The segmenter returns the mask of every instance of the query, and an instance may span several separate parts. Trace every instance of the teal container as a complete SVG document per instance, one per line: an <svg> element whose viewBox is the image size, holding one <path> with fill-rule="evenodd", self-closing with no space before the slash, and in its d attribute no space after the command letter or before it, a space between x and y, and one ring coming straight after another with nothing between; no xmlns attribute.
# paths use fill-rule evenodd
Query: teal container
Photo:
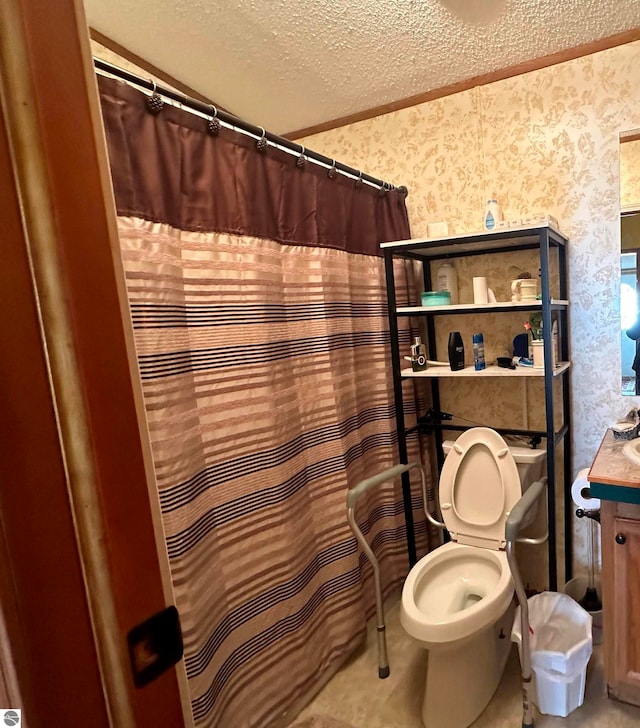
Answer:
<svg viewBox="0 0 640 728"><path fill-rule="evenodd" d="M421 297L422 306L434 306L451 305L451 295L449 291L431 291L427 292L422 292Z"/></svg>

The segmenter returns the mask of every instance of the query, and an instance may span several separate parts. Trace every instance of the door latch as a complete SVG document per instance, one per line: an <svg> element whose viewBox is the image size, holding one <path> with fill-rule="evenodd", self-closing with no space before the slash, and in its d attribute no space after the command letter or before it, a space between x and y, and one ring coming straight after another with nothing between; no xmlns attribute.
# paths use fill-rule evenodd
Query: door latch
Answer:
<svg viewBox="0 0 640 728"><path fill-rule="evenodd" d="M127 636L128 646L135 687L142 687L156 678L180 660L183 654L183 642L178 611L173 604L131 629Z"/></svg>

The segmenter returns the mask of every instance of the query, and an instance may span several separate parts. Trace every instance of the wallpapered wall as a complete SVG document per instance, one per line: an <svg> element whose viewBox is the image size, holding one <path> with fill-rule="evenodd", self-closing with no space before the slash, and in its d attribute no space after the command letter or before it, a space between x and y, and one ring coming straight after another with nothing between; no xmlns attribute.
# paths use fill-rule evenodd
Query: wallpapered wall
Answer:
<svg viewBox="0 0 640 728"><path fill-rule="evenodd" d="M552 213L569 239L570 344L572 367L573 474L591 463L607 426L638 401L620 396L619 314L620 186L619 132L640 127L640 42L636 42L299 140L305 146L393 183L409 187L408 205L413 237L426 236L429 222L448 221L452 233L481 230L485 203L489 197L497 197L508 220ZM450 392L442 407L477 421L507 422L515 411L515 426L538 426L542 394L533 383L523 383L507 397L482 391L481 404L473 400L466 386ZM470 293L470 278L480 264L499 300L505 300L514 270L532 268L532 262L518 258L500 263L460 263L461 300ZM493 339L487 339L487 355L499 355L508 346L518 321L495 317ZM586 562L585 524L574 523L577 569ZM640 147L640 143L628 142L629 162L624 168L627 187L635 187L639 176L631 157ZM122 66L132 65L94 42L94 54ZM475 330L489 325L484 321L466 322Z"/></svg>
<svg viewBox="0 0 640 728"><path fill-rule="evenodd" d="M619 262L620 246L620 189L619 132L640 126L640 42L636 42L302 139L304 145L397 185L405 184L409 189L408 204L413 237L427 236L427 223L447 220L453 233L463 233L481 229L485 203L489 197L497 197L507 219L553 214L569 238L571 389L573 432L573 474L591 463L607 427L638 401L620 396ZM584 527L575 525L577 568L586 561ZM491 406L500 417L504 409L499 389ZM492 412L478 408L474 420L482 420ZM460 407L469 393L460 391Z"/></svg>

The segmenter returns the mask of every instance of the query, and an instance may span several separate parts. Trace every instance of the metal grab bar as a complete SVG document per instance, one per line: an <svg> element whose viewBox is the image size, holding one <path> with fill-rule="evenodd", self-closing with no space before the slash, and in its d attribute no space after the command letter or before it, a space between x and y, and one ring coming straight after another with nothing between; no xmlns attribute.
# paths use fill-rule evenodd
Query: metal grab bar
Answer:
<svg viewBox="0 0 640 728"><path fill-rule="evenodd" d="M424 469L418 462L397 465L360 482L348 491L346 501L348 522L356 538L373 567L376 601L377 639L379 660L378 677L383 679L389 676L390 672L387 653L386 638L386 632L379 565L378 561L356 522L354 512L356 502L367 491L393 479L411 469L418 469L420 473L423 497L423 506L427 519L434 525L440 528L445 528L444 524L434 519L427 509L426 476Z"/></svg>
<svg viewBox="0 0 640 728"><path fill-rule="evenodd" d="M538 537L524 537L514 538L515 542L530 545L540 545L547 542L549 537L549 524L547 520L545 533ZM532 507L537 497L531 496L533 499L533 503L530 502L528 497L525 502L526 508L525 513ZM536 482L542 482L544 488L547 484L547 478L545 475L541 480ZM522 518L519 521L519 531L522 527ZM519 504L524 498L524 494L518 502ZM510 522L508 517L505 527ZM518 513L516 513L516 518L518 518ZM537 490L541 493L540 489Z"/></svg>
<svg viewBox="0 0 640 728"><path fill-rule="evenodd" d="M518 535L523 525L523 521L527 513L535 503L547 485L547 477L533 483L519 500L509 514L505 526L506 553L509 566L513 579L516 593L520 606L521 628L522 639L521 650L521 664L523 708L522 728L534 728L534 711L530 693L532 676L530 646L528 603L522 579L519 571L515 554L515 543L520 542L537 544L545 542L546 536L541 539L518 539Z"/></svg>

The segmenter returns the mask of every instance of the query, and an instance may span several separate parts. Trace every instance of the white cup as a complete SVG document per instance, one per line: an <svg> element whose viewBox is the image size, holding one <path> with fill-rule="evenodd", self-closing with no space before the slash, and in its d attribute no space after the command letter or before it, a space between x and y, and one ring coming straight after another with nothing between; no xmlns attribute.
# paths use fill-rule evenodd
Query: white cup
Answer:
<svg viewBox="0 0 640 728"><path fill-rule="evenodd" d="M486 304L489 300L487 281L486 277L473 277L473 296L474 304Z"/></svg>
<svg viewBox="0 0 640 728"><path fill-rule="evenodd" d="M531 341L533 364L533 368L540 369L544 369L544 340L533 340Z"/></svg>
<svg viewBox="0 0 640 728"><path fill-rule="evenodd" d="M533 301L537 299L537 281L534 279L518 279L511 282L512 301Z"/></svg>
<svg viewBox="0 0 640 728"><path fill-rule="evenodd" d="M474 304L479 304L496 303L496 298L492 289L488 288L486 277L473 277L473 290Z"/></svg>

